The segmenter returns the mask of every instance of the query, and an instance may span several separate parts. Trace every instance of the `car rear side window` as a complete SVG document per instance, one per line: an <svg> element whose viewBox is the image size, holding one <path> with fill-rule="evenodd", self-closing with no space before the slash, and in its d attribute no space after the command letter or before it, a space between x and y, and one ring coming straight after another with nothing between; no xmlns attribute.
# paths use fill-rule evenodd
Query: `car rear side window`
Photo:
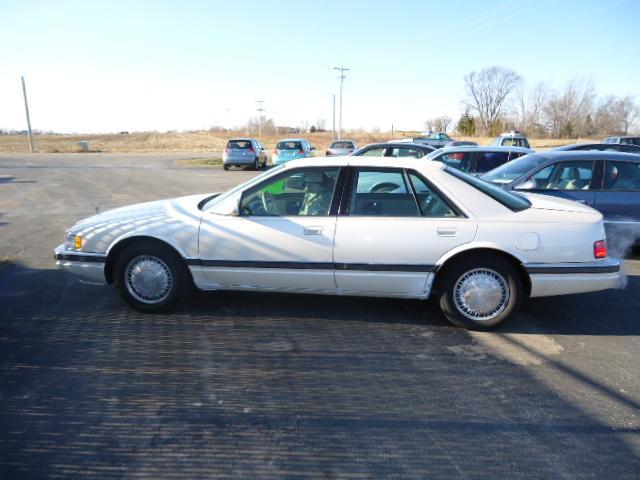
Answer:
<svg viewBox="0 0 640 480"><path fill-rule="evenodd" d="M481 151L476 153L475 160L474 172L483 173L502 165L508 161L509 161L509 152L483 152Z"/></svg>
<svg viewBox="0 0 640 480"><path fill-rule="evenodd" d="M605 164L605 170L603 182L603 189L607 190L640 191L640 162L625 162L607 161Z"/></svg>
<svg viewBox="0 0 640 480"><path fill-rule="evenodd" d="M348 212L350 216L412 217L422 216L403 170L399 169L379 169L359 168L354 173Z"/></svg>
<svg viewBox="0 0 640 480"><path fill-rule="evenodd" d="M526 199L518 195L510 193L498 186L466 173L446 166L445 171L476 189L513 211L521 211L527 209L531 206L530 202Z"/></svg>

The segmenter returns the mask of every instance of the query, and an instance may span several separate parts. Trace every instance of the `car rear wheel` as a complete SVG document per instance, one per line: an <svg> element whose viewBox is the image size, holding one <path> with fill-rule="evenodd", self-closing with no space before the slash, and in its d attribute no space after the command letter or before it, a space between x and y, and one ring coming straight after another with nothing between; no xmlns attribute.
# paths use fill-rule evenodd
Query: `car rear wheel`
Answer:
<svg viewBox="0 0 640 480"><path fill-rule="evenodd" d="M226 171L228 171L230 167L228 166L230 165L225 165L227 164L223 165L223 169Z"/></svg>
<svg viewBox="0 0 640 480"><path fill-rule="evenodd" d="M499 257L491 257L484 259L467 258L459 261L444 273L440 295L440 308L447 319L455 325L476 330L485 330L497 325L511 316L517 309L521 302L523 294L522 282L514 267L506 260Z"/></svg>
<svg viewBox="0 0 640 480"><path fill-rule="evenodd" d="M115 264L115 286L121 297L132 307L142 312L160 312L169 310L177 304L185 299L191 288L191 280L186 264L176 253L169 248L156 244L150 244L136 243L126 248L118 257Z"/></svg>

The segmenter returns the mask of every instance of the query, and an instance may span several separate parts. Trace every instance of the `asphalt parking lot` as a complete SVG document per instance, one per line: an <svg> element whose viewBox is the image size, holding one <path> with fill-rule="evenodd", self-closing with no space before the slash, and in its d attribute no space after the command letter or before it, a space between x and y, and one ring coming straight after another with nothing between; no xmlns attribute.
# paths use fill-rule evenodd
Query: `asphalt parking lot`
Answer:
<svg viewBox="0 0 640 480"><path fill-rule="evenodd" d="M472 333L450 326L431 302L243 293L199 293L171 315L144 315L127 308L110 287L91 287L56 269L51 251L63 241L65 227L95 212L142 201L227 189L256 173L179 167L174 160L191 157L184 154L80 154L20 155L0 154L0 258L10 259L0 270L0 478L417 478L638 478L640 455L640 256L636 251L625 262L627 289L528 301L518 316L491 333Z"/></svg>

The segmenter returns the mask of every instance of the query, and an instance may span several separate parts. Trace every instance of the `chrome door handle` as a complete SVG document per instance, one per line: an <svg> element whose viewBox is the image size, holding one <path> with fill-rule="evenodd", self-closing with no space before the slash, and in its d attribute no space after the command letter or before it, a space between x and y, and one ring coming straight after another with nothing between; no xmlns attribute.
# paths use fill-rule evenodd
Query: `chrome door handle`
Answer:
<svg viewBox="0 0 640 480"><path fill-rule="evenodd" d="M317 227L312 226L308 227L304 227L303 230L304 235L322 235L323 231L323 227Z"/></svg>
<svg viewBox="0 0 640 480"><path fill-rule="evenodd" d="M454 237L458 235L458 230L454 228L437 228L437 234L438 236L447 237Z"/></svg>

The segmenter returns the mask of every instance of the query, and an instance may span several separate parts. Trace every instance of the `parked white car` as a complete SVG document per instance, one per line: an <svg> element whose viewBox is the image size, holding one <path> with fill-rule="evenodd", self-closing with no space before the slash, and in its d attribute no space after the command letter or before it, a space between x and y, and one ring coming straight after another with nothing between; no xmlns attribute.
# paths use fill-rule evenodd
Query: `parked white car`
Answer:
<svg viewBox="0 0 640 480"><path fill-rule="evenodd" d="M510 316L525 298L601 290L616 286L619 276L619 261L608 257L601 213L579 203L540 195L511 193L438 162L417 162L413 159L391 158L336 157L293 161L274 168L223 194L197 195L118 208L83 220L67 231L67 240L54 251L58 266L93 284L113 283L126 302L140 311L165 311L183 299L193 284L201 290L251 290L427 299L436 294L445 317L455 324L472 328L489 328Z"/></svg>

